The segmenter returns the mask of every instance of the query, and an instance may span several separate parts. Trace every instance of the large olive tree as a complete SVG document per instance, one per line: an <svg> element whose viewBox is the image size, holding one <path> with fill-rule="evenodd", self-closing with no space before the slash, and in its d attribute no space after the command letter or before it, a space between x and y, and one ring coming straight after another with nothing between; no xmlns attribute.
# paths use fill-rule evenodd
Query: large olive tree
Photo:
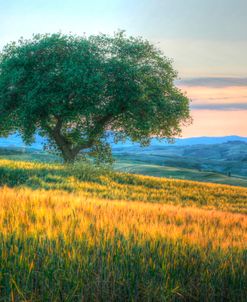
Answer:
<svg viewBox="0 0 247 302"><path fill-rule="evenodd" d="M171 138L181 133L181 125L189 122L189 99L173 85L177 74L173 69L170 61L154 46L142 38L126 37L123 32L118 32L114 36L100 35L85 37L70 35L56 34L36 35L30 40L21 40L6 45L0 55L0 135L7 135L16 131L20 133L26 143L32 142L35 133L39 132L43 136L47 137L52 144L60 151L65 161L74 161L79 152L105 152L109 149L104 139L106 131L112 130L118 140L129 138L142 144L147 144L152 136Z"/></svg>

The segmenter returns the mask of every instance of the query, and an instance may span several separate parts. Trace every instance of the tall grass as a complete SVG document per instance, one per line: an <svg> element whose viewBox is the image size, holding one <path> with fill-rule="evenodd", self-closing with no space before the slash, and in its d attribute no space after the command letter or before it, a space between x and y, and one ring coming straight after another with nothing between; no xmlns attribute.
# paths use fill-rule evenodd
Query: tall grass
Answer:
<svg viewBox="0 0 247 302"><path fill-rule="evenodd" d="M159 179L112 172L104 169L81 165L75 166L50 165L7 161L0 161L2 186L0 194L0 301L199 301L246 301L247 283L247 218L246 214L247 189L209 184L204 185L200 183ZM26 177L20 183L16 178L23 173Z"/></svg>
<svg viewBox="0 0 247 302"><path fill-rule="evenodd" d="M75 165L50 164L5 160L0 160L0 185L6 185L10 187L28 187L34 189L57 190L63 190L71 192L78 192L88 197L102 198L116 200L141 201L154 202L187 206L193 206L242 213L247 213L247 188L190 181L167 179L122 173L118 172L114 172L106 168L99 167L95 167L87 163L79 163Z"/></svg>

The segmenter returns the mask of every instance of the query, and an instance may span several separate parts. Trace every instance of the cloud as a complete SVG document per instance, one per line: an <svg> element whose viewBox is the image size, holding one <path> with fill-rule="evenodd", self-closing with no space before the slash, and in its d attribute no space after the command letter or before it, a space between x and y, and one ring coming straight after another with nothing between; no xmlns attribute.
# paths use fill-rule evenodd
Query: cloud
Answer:
<svg viewBox="0 0 247 302"><path fill-rule="evenodd" d="M202 77L198 78L190 78L178 80L177 79L176 84L180 86L193 87L205 87L214 88L235 87L247 87L247 77Z"/></svg>
<svg viewBox="0 0 247 302"><path fill-rule="evenodd" d="M240 111L247 110L247 78L226 78L222 77L214 78L206 77L204 78L197 78L181 80L179 86L187 95L191 100L191 109L195 110L222 111Z"/></svg>
<svg viewBox="0 0 247 302"><path fill-rule="evenodd" d="M224 103L226 104L218 103L212 103L208 104L204 103L205 104L192 104L191 107L192 110L213 110L230 111L238 111L247 110L247 103Z"/></svg>

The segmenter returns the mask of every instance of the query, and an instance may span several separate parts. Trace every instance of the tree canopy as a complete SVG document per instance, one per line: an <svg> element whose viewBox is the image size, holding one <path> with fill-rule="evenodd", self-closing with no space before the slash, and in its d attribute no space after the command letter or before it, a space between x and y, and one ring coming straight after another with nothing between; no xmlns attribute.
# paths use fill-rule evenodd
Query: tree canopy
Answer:
<svg viewBox="0 0 247 302"><path fill-rule="evenodd" d="M58 33L54 34L36 35L30 40L21 39L17 42L13 42L6 45L0 54L0 135L6 135L18 131L26 143L31 143L36 132L49 139L50 144L60 151L65 161L73 161L80 152L89 152L103 156L110 151L105 138L107 131L113 131L116 140L123 140L127 137L143 145L148 144L152 136L171 138L180 134L182 125L190 122L189 107L189 100L174 84L177 75L172 66L171 60L167 59L160 50L147 41L139 37L128 37L121 31L112 36L105 35L85 36L65 35Z"/></svg>

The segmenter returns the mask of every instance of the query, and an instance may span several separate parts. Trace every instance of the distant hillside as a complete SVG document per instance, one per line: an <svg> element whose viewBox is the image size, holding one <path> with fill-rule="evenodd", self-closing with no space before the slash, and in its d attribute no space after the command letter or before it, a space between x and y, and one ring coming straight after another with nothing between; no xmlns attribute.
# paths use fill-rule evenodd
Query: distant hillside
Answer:
<svg viewBox="0 0 247 302"><path fill-rule="evenodd" d="M200 145L204 145L219 144L233 141L246 142L247 144L247 137L243 137L237 136L231 135L233 136L213 137L201 137L183 138L179 138L175 140L172 144L167 142L165 139L161 140L154 138L151 141L150 147L155 146L179 146ZM26 146L19 134L13 134L6 138L0 138L0 147L10 147L27 148L31 148L41 150L45 141L45 139L36 134L34 142L30 146ZM127 139L125 143L114 144L113 137L110 133L108 140L114 149L120 148L139 147L143 150L148 148L143 149L138 143L134 143Z"/></svg>
<svg viewBox="0 0 247 302"><path fill-rule="evenodd" d="M45 141L41 136L37 135L35 136L35 140L32 144L27 146L23 141L20 136L21 135L16 134L12 134L14 135L11 135L6 138L0 138L0 147L15 148L31 148L39 150L43 149L43 145Z"/></svg>
<svg viewBox="0 0 247 302"><path fill-rule="evenodd" d="M151 146L143 149L138 146L134 146L126 148L114 148L113 152L117 162L117 168L134 173L159 176L207 181L226 183L230 183L240 185L247 183L247 179L241 180L236 178L233 183L233 176L247 178L247 143L243 141L229 141L224 143L214 144L181 145ZM218 173L216 176L214 173Z"/></svg>
<svg viewBox="0 0 247 302"><path fill-rule="evenodd" d="M118 170L147 175L172 178L195 180L206 182L222 183L243 186L247 186L247 138L235 136L219 137L204 137L181 139L176 140L175 144L169 144L165 141L161 142L154 138L150 146L143 148L138 144L134 144L129 141L125 143L114 144L112 140L112 135L108 140L111 142L114 156L116 161L114 167ZM55 156L48 155L41 151L43 147L44 139L36 135L36 141L30 146L25 146L19 135L13 135L9 137L0 139L0 158L6 158L26 160L34 160L46 162L58 161Z"/></svg>

